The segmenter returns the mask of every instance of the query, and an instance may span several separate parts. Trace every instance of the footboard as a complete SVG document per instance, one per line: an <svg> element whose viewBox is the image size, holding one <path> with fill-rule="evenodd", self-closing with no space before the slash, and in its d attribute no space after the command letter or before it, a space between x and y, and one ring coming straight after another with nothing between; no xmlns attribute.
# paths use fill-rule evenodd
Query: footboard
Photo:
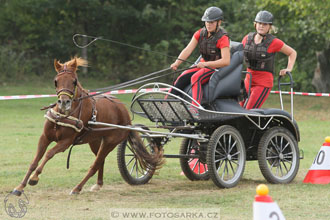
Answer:
<svg viewBox="0 0 330 220"><path fill-rule="evenodd" d="M168 99L163 99L155 98L151 99L147 97L142 96L137 99L135 105L139 105L134 108L133 112L144 117L148 118L150 121L155 122L174 123L172 122L179 123L186 123L194 120L193 115L189 112L187 104L183 100L170 98ZM147 95L150 96L150 94Z"/></svg>

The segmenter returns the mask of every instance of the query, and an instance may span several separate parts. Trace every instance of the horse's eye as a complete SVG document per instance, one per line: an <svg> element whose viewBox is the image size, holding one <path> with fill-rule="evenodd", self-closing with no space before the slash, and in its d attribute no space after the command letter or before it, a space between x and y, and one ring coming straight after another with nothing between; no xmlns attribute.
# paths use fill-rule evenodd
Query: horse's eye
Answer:
<svg viewBox="0 0 330 220"><path fill-rule="evenodd" d="M54 80L55 87L57 87L57 80Z"/></svg>
<svg viewBox="0 0 330 220"><path fill-rule="evenodd" d="M75 87L77 84L77 79L75 79L73 83Z"/></svg>

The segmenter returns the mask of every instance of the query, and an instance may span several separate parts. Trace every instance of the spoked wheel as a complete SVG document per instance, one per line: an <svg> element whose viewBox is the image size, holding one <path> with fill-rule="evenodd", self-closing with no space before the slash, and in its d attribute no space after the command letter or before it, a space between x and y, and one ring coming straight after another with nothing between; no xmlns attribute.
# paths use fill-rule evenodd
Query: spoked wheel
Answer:
<svg viewBox="0 0 330 220"><path fill-rule="evenodd" d="M119 170L123 178L128 184L135 185L141 185L146 183L151 179L153 175L155 170L146 169L148 170L146 170L142 169L140 164L137 158L132 149L131 143L127 140L125 140L118 146L117 155L117 161ZM155 144L152 139L148 138L142 138L144 145L149 152L152 153L154 149L151 147ZM149 130L146 126L142 128Z"/></svg>
<svg viewBox="0 0 330 220"><path fill-rule="evenodd" d="M187 138L182 141L180 149L180 154L187 155L192 155L197 157L195 158L180 158L180 162L181 168L183 172L188 179L193 181L196 180L208 180L209 178L208 171L206 163L206 155L207 145L205 144L200 144L196 141L198 140L191 139L187 139Z"/></svg>
<svg viewBox="0 0 330 220"><path fill-rule="evenodd" d="M244 171L246 158L246 154L244 142L238 130L230 125L223 125L215 130L212 135L209 142L207 154L207 163L210 177L215 184L216 185L221 188L229 188L233 187L237 185L242 176Z"/></svg>
<svg viewBox="0 0 330 220"><path fill-rule="evenodd" d="M292 181L295 177L298 171L300 162L299 157L299 151L297 141L288 129L281 127L273 127L266 132L262 137L259 143L258 150L258 161L260 169L263 175L268 182L273 183L288 183Z"/></svg>

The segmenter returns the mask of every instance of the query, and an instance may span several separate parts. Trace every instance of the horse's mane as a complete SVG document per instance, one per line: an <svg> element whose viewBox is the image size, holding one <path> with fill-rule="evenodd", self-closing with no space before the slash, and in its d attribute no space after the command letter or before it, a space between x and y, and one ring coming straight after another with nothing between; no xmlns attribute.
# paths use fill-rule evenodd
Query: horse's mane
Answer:
<svg viewBox="0 0 330 220"><path fill-rule="evenodd" d="M72 60L66 62L65 64L64 62L65 65L70 66L76 61L77 63L77 67L81 66L86 67L88 66L88 61L80 57L76 57L75 55L75 57L71 59Z"/></svg>
<svg viewBox="0 0 330 220"><path fill-rule="evenodd" d="M88 90L83 88L79 81L78 81L77 85L87 96L89 92L88 91Z"/></svg>

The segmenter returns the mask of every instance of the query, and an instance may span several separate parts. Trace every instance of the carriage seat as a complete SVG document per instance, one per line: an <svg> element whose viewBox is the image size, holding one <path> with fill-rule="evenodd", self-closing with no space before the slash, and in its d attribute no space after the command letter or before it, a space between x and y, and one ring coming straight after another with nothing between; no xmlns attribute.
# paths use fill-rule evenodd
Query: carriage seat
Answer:
<svg viewBox="0 0 330 220"><path fill-rule="evenodd" d="M263 115L282 115L288 117L290 119L292 119L291 114L290 114L287 112L283 110L279 109L272 108L264 109L260 108L262 109L250 109L250 111L259 113Z"/></svg>
<svg viewBox="0 0 330 220"><path fill-rule="evenodd" d="M292 120L291 114L283 110L279 109L272 108L262 109L251 109L249 110L242 107L236 100L232 99L218 99L214 102L214 106L216 110L220 112L237 113L249 114L262 115L277 115L284 116Z"/></svg>
<svg viewBox="0 0 330 220"><path fill-rule="evenodd" d="M202 86L203 90L203 95L202 104L210 103L218 98L233 97L237 97L240 95L241 75L242 70L243 66L243 45L240 43L231 41L230 44L231 60L229 65L225 67L220 68L215 71L211 77L208 83L207 83ZM191 85L186 87L185 92L191 95ZM200 58L195 62L198 63Z"/></svg>

